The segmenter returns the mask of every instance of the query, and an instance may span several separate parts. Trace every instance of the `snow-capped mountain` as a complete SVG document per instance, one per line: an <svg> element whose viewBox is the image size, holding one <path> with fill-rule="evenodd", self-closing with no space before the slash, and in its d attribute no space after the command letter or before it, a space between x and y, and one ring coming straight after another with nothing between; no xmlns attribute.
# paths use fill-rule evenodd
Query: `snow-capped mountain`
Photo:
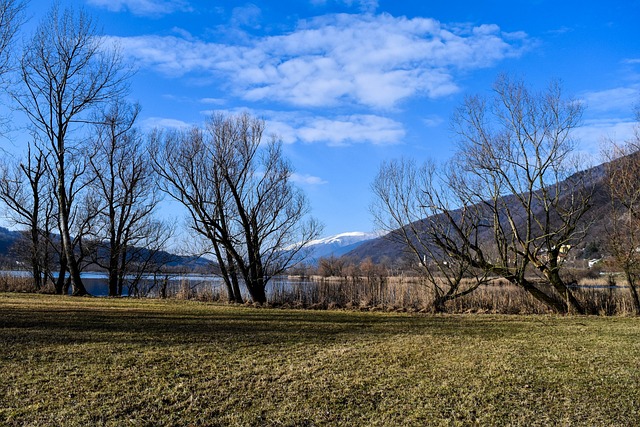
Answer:
<svg viewBox="0 0 640 427"><path fill-rule="evenodd" d="M339 257L351 251L366 241L380 237L382 233L349 232L339 234L311 241L307 246L309 253L306 261L315 262L320 258L332 256Z"/></svg>

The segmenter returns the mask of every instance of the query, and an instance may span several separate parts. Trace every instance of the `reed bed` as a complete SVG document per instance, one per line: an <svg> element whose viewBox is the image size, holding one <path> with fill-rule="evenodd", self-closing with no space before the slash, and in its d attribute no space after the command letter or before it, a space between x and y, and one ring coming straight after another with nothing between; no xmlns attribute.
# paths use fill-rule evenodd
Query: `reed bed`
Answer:
<svg viewBox="0 0 640 427"><path fill-rule="evenodd" d="M268 306L287 308L314 309L340 309L370 311L418 312L423 313L433 312L434 295L432 286L419 277L387 277L383 276L355 277L327 277L314 276L308 277L290 276L271 280L267 288ZM532 314L549 314L549 308L532 297L522 289L509 283L503 279L496 279L465 296L445 303L445 313ZM630 294L623 280L614 276L603 276L598 278L584 278L577 282L574 292L589 313L603 315L633 315L634 309ZM141 287L130 296L153 298L189 300L208 302L226 302L227 296L224 287L219 283L213 285L209 282L183 280L163 287L161 283L150 287ZM0 273L0 292L53 293L51 286L38 290L34 288L31 278ZM245 300L252 304L246 294ZM472 286L466 282L463 287Z"/></svg>
<svg viewBox="0 0 640 427"><path fill-rule="evenodd" d="M306 280L296 280L277 282L271 285L269 301L269 305L297 308L326 309L354 309L374 311L433 312L434 293L431 286L418 277L366 278L323 278L313 277ZM520 288L501 279L496 279L467 295L447 302L445 308L448 313L535 314L543 314L550 313L550 309ZM633 306L629 292L622 284L612 287L606 277L598 280L584 279L574 291L578 299L584 303L589 313L604 315L629 315L633 313ZM470 282L462 286L471 286Z"/></svg>
<svg viewBox="0 0 640 427"><path fill-rule="evenodd" d="M16 276L15 274L8 272L0 272L0 292L11 292L30 293L43 292L43 289L36 289L33 279L27 275L23 276ZM44 291L50 291L53 289L46 288Z"/></svg>

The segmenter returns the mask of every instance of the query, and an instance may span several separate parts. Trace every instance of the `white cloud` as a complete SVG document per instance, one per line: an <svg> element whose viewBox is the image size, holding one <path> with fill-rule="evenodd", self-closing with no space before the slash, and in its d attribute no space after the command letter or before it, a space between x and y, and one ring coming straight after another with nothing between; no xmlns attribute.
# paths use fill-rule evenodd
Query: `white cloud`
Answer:
<svg viewBox="0 0 640 427"><path fill-rule="evenodd" d="M226 100L218 98L203 98L198 101L203 104L214 105L224 105L226 102Z"/></svg>
<svg viewBox="0 0 640 427"><path fill-rule="evenodd" d="M303 107L325 107L349 103L379 109L393 108L406 99L417 96L432 98L442 97L457 91L456 77L459 71L488 67L506 58L520 55L529 41L524 33L504 33L495 25L472 26L468 25L445 26L432 19L396 17L387 14L373 15L340 14L323 16L300 22L295 30L287 34L249 39L241 45L208 43L176 37L144 36L118 39L119 44L137 63L173 77L195 74L223 79L235 95L249 101L274 101Z"/></svg>
<svg viewBox="0 0 640 427"><path fill-rule="evenodd" d="M314 118L296 129L297 136L301 141L309 143L322 142L332 146L340 146L364 142L371 143L375 145L386 145L399 143L406 134L402 124L387 118L373 115L352 115L338 118Z"/></svg>
<svg viewBox="0 0 640 427"><path fill-rule="evenodd" d="M608 140L612 140L618 142L628 141L634 137L634 130L637 123L630 119L625 119L619 118L617 119L602 119L586 120L582 126L574 130L572 135L575 139L577 143L576 151L597 156L600 152L603 143Z"/></svg>
<svg viewBox="0 0 640 427"><path fill-rule="evenodd" d="M406 133L403 124L386 117L374 115L357 114L344 116L326 116L322 117L302 112L285 112L269 110L253 110L245 108L227 110L215 110L216 113L231 114L247 113L265 120L266 128L266 134L276 136L286 144L290 144L298 142L307 143L322 143L332 146L342 146L360 143L366 143L376 145L391 145L401 143ZM202 111L202 115L209 115L215 111Z"/></svg>
<svg viewBox="0 0 640 427"><path fill-rule="evenodd" d="M335 0L332 2L340 5L344 5L350 7L357 6L362 12L367 13L371 13L375 12L378 7L378 0ZM324 6L329 2L326 0L310 0L311 4L317 6Z"/></svg>
<svg viewBox="0 0 640 427"><path fill-rule="evenodd" d="M428 127L437 127L441 125L444 121L444 120L441 116L435 115L426 116L423 120L424 125Z"/></svg>
<svg viewBox="0 0 640 427"><path fill-rule="evenodd" d="M144 16L159 16L173 13L179 11L191 11L192 9L186 0L87 0L88 4L104 8L110 11L115 12L128 11L135 15Z"/></svg>
<svg viewBox="0 0 640 427"><path fill-rule="evenodd" d="M293 173L291 177L292 182L300 184L313 185L323 185L329 182L319 177L314 176L307 174L303 174Z"/></svg>
<svg viewBox="0 0 640 427"><path fill-rule="evenodd" d="M144 119L141 123L141 127L145 130L149 131L155 129L186 129L192 127L192 124L180 120L169 118L151 117Z"/></svg>
<svg viewBox="0 0 640 427"><path fill-rule="evenodd" d="M349 6L357 5L362 12L367 13L374 13L378 7L378 0L337 0L337 2L345 4Z"/></svg>
<svg viewBox="0 0 640 427"><path fill-rule="evenodd" d="M248 4L244 6L235 7L232 11L231 21L232 25L240 27L246 27L256 29L261 27L260 23L262 14L261 9L257 6L253 4Z"/></svg>
<svg viewBox="0 0 640 427"><path fill-rule="evenodd" d="M588 111L605 112L611 111L616 112L630 113L635 105L640 101L640 87L630 86L632 87L620 87L612 89L594 92L590 92L583 95L583 100L585 101Z"/></svg>

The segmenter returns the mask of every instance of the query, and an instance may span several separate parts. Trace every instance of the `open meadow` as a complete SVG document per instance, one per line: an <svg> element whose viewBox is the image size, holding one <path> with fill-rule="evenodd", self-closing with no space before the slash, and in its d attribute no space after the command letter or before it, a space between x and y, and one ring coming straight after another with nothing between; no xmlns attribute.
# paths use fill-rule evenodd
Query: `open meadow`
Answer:
<svg viewBox="0 0 640 427"><path fill-rule="evenodd" d="M30 294L1 293L0 302L0 425L16 426L159 425L307 426L316 425L590 425L638 425L640 418L640 323L635 317L527 316L505 315L430 315L372 312L269 309L171 300L80 298Z"/></svg>

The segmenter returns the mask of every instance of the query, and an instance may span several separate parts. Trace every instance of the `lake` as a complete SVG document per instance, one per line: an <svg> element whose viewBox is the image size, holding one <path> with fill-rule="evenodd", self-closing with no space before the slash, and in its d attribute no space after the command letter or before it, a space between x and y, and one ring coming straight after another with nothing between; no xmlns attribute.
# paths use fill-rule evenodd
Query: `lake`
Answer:
<svg viewBox="0 0 640 427"><path fill-rule="evenodd" d="M122 296L139 296L158 297L164 288L165 295L169 297L193 295L208 294L212 296L220 295L224 298L226 294L226 288L222 279L217 276L202 274L159 274L155 276L151 275L143 276L136 289L131 289L125 285ZM108 295L108 275L104 272L82 272L81 276L86 289L93 296L103 297ZM275 292L291 291L294 287L303 287L312 282L307 280L291 280L286 276L272 278L267 285L267 295L270 296ZM6 270L0 272L2 274L17 277L31 277L31 272L22 270ZM242 285L243 298L248 299L248 294ZM57 273L53 273L56 278Z"/></svg>

